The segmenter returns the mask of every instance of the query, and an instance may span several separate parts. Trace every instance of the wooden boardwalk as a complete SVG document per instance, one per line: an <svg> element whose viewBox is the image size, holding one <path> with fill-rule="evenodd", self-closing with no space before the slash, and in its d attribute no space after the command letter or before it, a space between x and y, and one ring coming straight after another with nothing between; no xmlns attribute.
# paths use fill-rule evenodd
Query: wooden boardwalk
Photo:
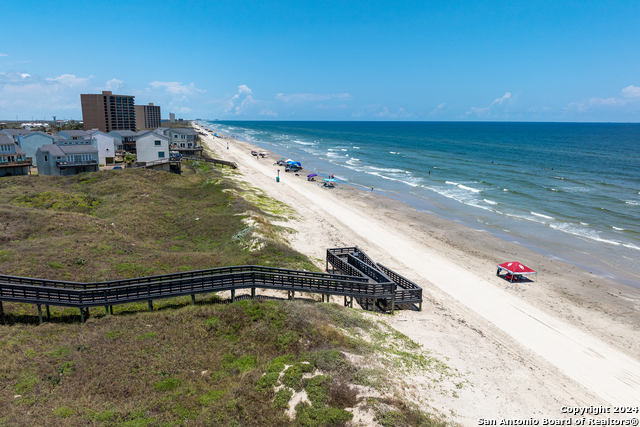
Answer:
<svg viewBox="0 0 640 427"><path fill-rule="evenodd" d="M190 295L195 302L195 295L230 290L234 301L235 291L241 289L251 289L251 294L254 298L256 288L284 290L290 292L292 296L297 292L318 293L328 297L332 295L345 297L345 305L353 305L353 298L365 309L378 309L384 311L392 311L397 307L405 308L409 304L422 304L422 290L411 282L379 264L374 264L358 247L327 249L327 267L330 263L333 270L338 269L345 274L331 274L257 266L236 266L102 282L84 283L0 275L0 315L3 315L2 301L36 304L42 321L41 306L62 306L79 308L83 322L85 310L91 307L104 306L107 313L112 312L112 306L133 302L148 301L151 310L153 300Z"/></svg>

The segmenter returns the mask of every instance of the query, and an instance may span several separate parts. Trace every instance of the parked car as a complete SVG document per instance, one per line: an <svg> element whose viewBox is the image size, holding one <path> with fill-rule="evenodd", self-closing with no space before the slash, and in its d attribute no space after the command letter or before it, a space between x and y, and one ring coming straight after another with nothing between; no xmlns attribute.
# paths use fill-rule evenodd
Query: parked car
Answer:
<svg viewBox="0 0 640 427"><path fill-rule="evenodd" d="M113 170L120 170L123 168L120 166L117 166L113 167Z"/></svg>

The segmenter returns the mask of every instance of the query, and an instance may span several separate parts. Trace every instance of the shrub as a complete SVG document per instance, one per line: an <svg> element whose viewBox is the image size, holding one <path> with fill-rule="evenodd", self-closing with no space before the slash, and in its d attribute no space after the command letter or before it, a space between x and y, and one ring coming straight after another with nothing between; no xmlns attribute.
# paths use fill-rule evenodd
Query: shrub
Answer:
<svg viewBox="0 0 640 427"><path fill-rule="evenodd" d="M297 423L306 427L335 426L342 425L353 418L353 414L345 410L336 408L312 406L305 402L300 402L296 407L296 419Z"/></svg>
<svg viewBox="0 0 640 427"><path fill-rule="evenodd" d="M261 377L258 381L256 388L257 391L272 391L278 380L280 374L277 371L272 373L267 373Z"/></svg>
<svg viewBox="0 0 640 427"><path fill-rule="evenodd" d="M178 387L181 383L180 379L174 378L168 378L157 382L153 384L153 388L158 391L168 391L173 390Z"/></svg>
<svg viewBox="0 0 640 427"><path fill-rule="evenodd" d="M52 261L54 262L48 262L47 265L52 268L58 269L63 267L63 265L62 263L57 261Z"/></svg>
<svg viewBox="0 0 640 427"><path fill-rule="evenodd" d="M284 409L288 407L290 399L293 395L292 391L286 388L283 388L277 392L274 399L273 405L272 405L274 409Z"/></svg>
<svg viewBox="0 0 640 427"><path fill-rule="evenodd" d="M63 418L67 418L73 415L74 413L73 409L72 409L68 407L62 407L54 409L53 412L54 415Z"/></svg>
<svg viewBox="0 0 640 427"><path fill-rule="evenodd" d="M206 406L221 399L224 395L224 391L220 390L212 390L203 395L198 398L198 401L201 405Z"/></svg>

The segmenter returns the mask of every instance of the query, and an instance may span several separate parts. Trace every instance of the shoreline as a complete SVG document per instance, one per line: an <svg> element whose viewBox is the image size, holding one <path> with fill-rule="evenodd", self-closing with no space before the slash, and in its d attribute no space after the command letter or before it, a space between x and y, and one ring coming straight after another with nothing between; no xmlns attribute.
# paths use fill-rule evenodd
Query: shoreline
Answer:
<svg viewBox="0 0 640 427"><path fill-rule="evenodd" d="M640 393L638 386L619 380L625 374L640 376L640 332L640 294L638 290L580 269L482 231L417 210L397 200L344 185L342 189L324 190L300 177L281 173L281 182L276 184L274 158L257 159L250 154L253 144L228 138L216 139L205 137L204 142L224 159L237 161L243 173L243 179L264 191L268 196L291 205L300 217L295 224L286 224L299 232L290 239L293 247L316 261L324 258L326 247L358 245L369 254L424 288L425 300L423 312L401 312L388 322L414 340L430 348L447 348L447 356L474 371L475 380L490 386L482 392L500 400L502 407L489 406L496 414L530 416L533 410L551 415L556 413L545 406L553 402L596 404L631 404L631 397ZM495 277L495 264L514 258L539 270L539 282L511 284ZM469 419L489 415L480 409L489 402L476 396L457 409ZM506 385L514 375L521 375L531 390L518 389L518 384ZM483 371L484 366L498 364L494 372ZM234 141L228 151L225 141ZM448 400L446 406L456 405ZM504 405L505 401L516 406Z"/></svg>
<svg viewBox="0 0 640 427"><path fill-rule="evenodd" d="M256 141L250 136L245 136L243 142L278 151L282 155L292 156L300 160L312 169L317 169L325 173L334 172L345 182L364 191L377 179L384 195L409 205L416 209L450 221L460 222L473 229L481 229L509 242L513 242L555 259L615 280L624 285L640 289L640 272L633 260L636 254L633 250L620 247L623 253L618 253L591 240L534 223L512 217L499 215L476 209L463 203L455 202L437 192L430 193L414 188L404 188L405 182L390 181L373 176L360 176L352 170L317 157L304 150L302 151L294 144L285 148L268 141ZM203 123L203 126L215 127L215 124ZM295 152L301 157L296 157Z"/></svg>

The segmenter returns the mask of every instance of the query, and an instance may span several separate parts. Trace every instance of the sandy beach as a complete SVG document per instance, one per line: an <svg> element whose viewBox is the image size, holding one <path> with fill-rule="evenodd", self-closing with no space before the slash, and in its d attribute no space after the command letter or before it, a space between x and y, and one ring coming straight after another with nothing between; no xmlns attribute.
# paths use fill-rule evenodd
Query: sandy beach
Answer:
<svg viewBox="0 0 640 427"><path fill-rule="evenodd" d="M278 156L258 159L250 154L252 149L262 150L248 143L228 138L207 137L202 139L221 159L237 162L243 180L296 210L298 219L285 223L299 232L289 237L292 246L324 267L325 248L357 245L376 260L414 281L424 289L423 311L399 311L385 319L388 323L415 341L447 358L449 365L466 374L470 385L461 389L455 397L430 390L419 376L413 379L420 401L445 412L455 414L453 418L465 425L478 425L478 418L564 418L561 406L638 405L640 395L640 290L626 286L478 230L419 211L401 202L346 185L341 188L324 189L305 178L310 171L303 169L298 177L273 164ZM496 264L515 259L539 271L537 282L511 283L495 276ZM275 181L280 168L280 183Z"/></svg>

